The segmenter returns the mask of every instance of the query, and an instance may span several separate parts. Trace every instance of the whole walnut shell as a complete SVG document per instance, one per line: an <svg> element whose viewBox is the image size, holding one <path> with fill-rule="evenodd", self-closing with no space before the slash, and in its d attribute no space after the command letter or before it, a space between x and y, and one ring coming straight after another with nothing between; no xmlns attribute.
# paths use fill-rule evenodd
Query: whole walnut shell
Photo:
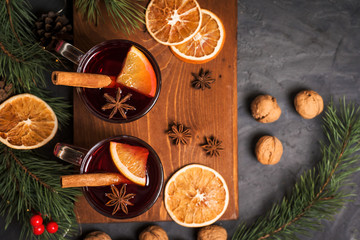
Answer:
<svg viewBox="0 0 360 240"><path fill-rule="evenodd" d="M295 96L294 103L296 110L302 117L306 119L310 119L314 118L320 114L323 111L324 105L322 97L316 92L312 90L305 90L300 92Z"/></svg>
<svg viewBox="0 0 360 240"><path fill-rule="evenodd" d="M85 236L84 240L112 240L110 236L104 232L99 231L95 231L90 233Z"/></svg>
<svg viewBox="0 0 360 240"><path fill-rule="evenodd" d="M167 234L161 227L157 226L153 225L155 226L150 226L145 229L141 232L139 236L139 240L168 240L168 238Z"/></svg>
<svg viewBox="0 0 360 240"><path fill-rule="evenodd" d="M227 232L223 227L216 225L210 225L212 226L208 226L201 228L198 234L197 240L226 240L227 238Z"/></svg>
<svg viewBox="0 0 360 240"><path fill-rule="evenodd" d="M275 98L269 95L259 95L252 101L251 106L251 110L253 118L257 121L263 123L270 123L275 121L278 120L281 114L281 110Z"/></svg>
<svg viewBox="0 0 360 240"><path fill-rule="evenodd" d="M283 152L283 148L282 144L279 139L273 136L262 136L258 141L256 145L255 150L256 156L259 162L265 165L272 165L277 164L280 160Z"/></svg>

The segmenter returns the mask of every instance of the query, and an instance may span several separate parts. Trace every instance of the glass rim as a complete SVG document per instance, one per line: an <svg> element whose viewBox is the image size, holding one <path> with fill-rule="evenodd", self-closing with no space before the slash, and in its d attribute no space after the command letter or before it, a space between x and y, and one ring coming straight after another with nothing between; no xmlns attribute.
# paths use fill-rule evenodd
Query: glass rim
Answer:
<svg viewBox="0 0 360 240"><path fill-rule="evenodd" d="M113 123L126 123L134 121L146 115L154 106L157 101L160 94L162 80L161 79L161 72L157 62L151 53L144 47L138 43L130 40L124 39L114 39L110 40L107 40L95 45L82 56L77 68L77 72L83 72L83 68L85 67L88 62L88 58L92 56L94 52L95 52L101 47L108 44L114 43L127 43L135 46L142 51L150 62L153 67L156 77L157 83L155 95L150 101L149 105L144 109L137 114L126 119L112 119L106 118L99 113L96 109L92 108L87 101L87 100L82 91L83 88L79 87L76 87L76 92L80 97L85 106L93 115L102 120Z"/></svg>
<svg viewBox="0 0 360 240"><path fill-rule="evenodd" d="M155 161L155 164L160 172L160 176L159 183L160 183L156 188L155 193L151 199L150 197L148 204L144 205L144 207L138 213L131 215L118 216L107 213L103 211L97 207L96 203L94 203L92 199L87 193L87 187L82 187L82 191L85 198L89 205L100 214L107 217L115 219L130 219L141 215L150 209L156 202L161 194L164 184L164 171L162 163L159 157L155 151L148 143L141 139L137 137L129 135L120 135L108 138L107 138L100 141L93 146L89 150L83 158L80 164L80 173L82 174L86 164L87 160L93 152L97 150L100 146L107 142L109 142L114 139L118 140L119 139L123 140L129 139L134 141L147 148Z"/></svg>

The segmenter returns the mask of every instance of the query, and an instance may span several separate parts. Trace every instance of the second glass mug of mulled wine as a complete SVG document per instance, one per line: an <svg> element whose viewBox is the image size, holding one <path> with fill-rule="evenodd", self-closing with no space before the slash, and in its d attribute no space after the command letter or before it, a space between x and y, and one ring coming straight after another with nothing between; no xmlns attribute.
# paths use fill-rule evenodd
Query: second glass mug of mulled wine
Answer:
<svg viewBox="0 0 360 240"><path fill-rule="evenodd" d="M105 216L117 219L123 219L132 218L140 215L150 209L157 200L162 190L164 180L162 164L158 156L152 147L144 141L133 136L121 135L102 140L96 144L88 151L68 144L60 143L56 144L54 151L54 155L63 160L71 163L80 166L80 174L62 176L61 182L63 187L77 187L82 186L82 191L87 201L96 211ZM133 157L140 161L146 161L146 171L144 185L140 182L134 183L123 175L118 169L118 164L113 159L114 147L122 157L132 161ZM83 186L84 182L89 184L95 183L96 186ZM97 186L106 181L111 183L104 186ZM118 179L112 179L114 175ZM134 166L138 169L142 167Z"/></svg>
<svg viewBox="0 0 360 240"><path fill-rule="evenodd" d="M105 75L109 76L113 81L110 87L98 88L90 88L78 87L77 91L82 100L89 111L99 118L106 121L117 123L124 123L136 120L148 113L155 104L160 94L161 82L161 73L158 65L155 59L148 50L139 44L129 40L119 39L114 39L97 44L85 53L68 43L63 41L59 41L55 50L63 56L78 65L77 70L78 73L88 73Z"/></svg>

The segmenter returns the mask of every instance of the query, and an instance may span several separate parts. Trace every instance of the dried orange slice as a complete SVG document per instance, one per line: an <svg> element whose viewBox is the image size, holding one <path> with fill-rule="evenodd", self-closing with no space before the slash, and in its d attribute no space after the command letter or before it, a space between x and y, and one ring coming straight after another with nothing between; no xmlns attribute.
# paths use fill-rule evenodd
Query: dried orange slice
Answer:
<svg viewBox="0 0 360 240"><path fill-rule="evenodd" d="M175 45L183 43L192 38L200 28L202 17L199 5L196 0L152 0L147 7L145 18L147 30L154 39L160 43L166 45Z"/></svg>
<svg viewBox="0 0 360 240"><path fill-rule="evenodd" d="M170 47L175 56L182 60L186 62L193 63L198 63L198 64L207 62L215 58L220 52L224 44L225 40L225 29L220 19L213 13L207 10L202 9L202 22L200 30L191 39L186 42L182 44Z"/></svg>
<svg viewBox="0 0 360 240"><path fill-rule="evenodd" d="M115 142L110 142L110 153L113 161L116 166L121 173L127 178L134 183L142 186L146 186L146 168L147 160L149 152L146 148L137 146L132 146L132 145Z"/></svg>
<svg viewBox="0 0 360 240"><path fill-rule="evenodd" d="M0 141L11 148L18 149L34 149L42 146L49 142L54 136L58 127L57 117L49 105L41 99L31 94L19 94L8 99L0 105Z"/></svg>
<svg viewBox="0 0 360 240"><path fill-rule="evenodd" d="M169 179L165 188L164 195L165 207L171 218L177 223L186 227L200 227L210 225L219 219L223 214L228 206L229 198L229 192L225 181L221 175L213 169L199 164L191 164L180 169Z"/></svg>
<svg viewBox="0 0 360 240"><path fill-rule="evenodd" d="M124 85L132 89L150 97L154 97L155 95L157 84L156 76L153 68L151 64L147 58L140 50L133 46L132 46L127 54L123 68L121 72L118 76L116 80L117 83Z"/></svg>

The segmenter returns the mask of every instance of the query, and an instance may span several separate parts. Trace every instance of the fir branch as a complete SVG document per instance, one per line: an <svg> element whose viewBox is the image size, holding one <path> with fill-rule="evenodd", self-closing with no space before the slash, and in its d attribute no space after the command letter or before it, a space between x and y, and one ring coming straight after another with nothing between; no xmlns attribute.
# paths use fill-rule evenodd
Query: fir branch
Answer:
<svg viewBox="0 0 360 240"><path fill-rule="evenodd" d="M23 228L20 239L66 239L63 235L67 231L66 237L76 234L77 227L75 214L72 207L76 197L79 193L79 189L62 189L59 180L61 175L74 173L72 166L63 164L44 156L39 155L32 151L18 151L9 149L0 143L0 184L2 187L0 190L0 214L6 216L6 229L14 218L22 222ZM39 237L32 234L29 221L31 216L39 211L47 221L51 219L55 221L59 224L59 231L52 235L45 233Z"/></svg>
<svg viewBox="0 0 360 240"><path fill-rule="evenodd" d="M19 43L22 44L21 40L20 39L15 30L11 15L11 11L10 0L6 0L6 5L9 21L11 28L12 31Z"/></svg>
<svg viewBox="0 0 360 240"><path fill-rule="evenodd" d="M6 2L3 0L4 4L0 4L0 21L1 25L0 32L0 76L6 76L7 81L13 85L14 93L30 92L34 89L40 88L44 88L46 85L44 74L51 67L56 67L56 59L46 51L36 42L33 34L31 31L31 27L34 23L35 19L34 15L29 11L30 7L26 1L8 1ZM14 40L19 37L21 41ZM14 37L15 32L17 37Z"/></svg>
<svg viewBox="0 0 360 240"><path fill-rule="evenodd" d="M87 21L96 25L98 24L98 20L101 14L99 9L100 9L98 5L99 0L75 0L75 7L79 12L82 16L84 16Z"/></svg>
<svg viewBox="0 0 360 240"><path fill-rule="evenodd" d="M5 155L8 152L13 160L20 166L25 173L29 175L35 180L45 187L54 192L56 191L50 186L37 177L37 176L26 168L22 163L15 155L11 149L9 149L5 148Z"/></svg>
<svg viewBox="0 0 360 240"><path fill-rule="evenodd" d="M0 37L1 49L5 54L0 54L0 76L6 76L7 81L12 84L15 93L29 92L40 87L43 88L46 86L44 74L51 66L55 66L55 59L52 59L52 56L48 54L36 43L25 43L21 45L16 41L9 39L12 36L6 35L1 35L1 29L0 31Z"/></svg>
<svg viewBox="0 0 360 240"><path fill-rule="evenodd" d="M104 2L108 15L111 16L111 20L112 24L116 30L120 30L128 34L132 33L134 30L141 29L141 26L144 22L144 8L141 4L137 3L143 0L104 0ZM81 15L85 17L86 20L96 25L98 24L101 14L98 0L75 0L75 6Z"/></svg>
<svg viewBox="0 0 360 240"><path fill-rule="evenodd" d="M47 156L40 155L35 151L21 151L11 149L0 143L0 200L0 215L5 217L5 229L15 220L21 222L23 228L19 239L64 239L77 233L77 224L73 207L74 201L79 193L79 189L62 189L59 182L60 176L73 172L72 165L60 163L56 160L52 160ZM46 83L44 73L56 65L56 58L50 53L41 48L36 42L31 30L35 20L34 16L30 11L30 6L26 0L1 0L0 9L0 78L4 79L8 84L12 84L13 93L30 93L36 95L46 101L54 111L61 125L69 121L70 113L65 110L71 107L60 98L52 98L48 92L44 90ZM45 231L41 236L36 237L32 232L29 220L32 215L39 212L48 220L52 219L58 223L59 229L57 233L51 235Z"/></svg>
<svg viewBox="0 0 360 240"><path fill-rule="evenodd" d="M14 36L12 37L19 38L17 43L26 42L33 42L33 35L30 26L32 26L33 22L35 18L34 14L30 11L31 7L29 3L23 0L19 1L7 0L0 0L0 23L2 24L0 30L7 35Z"/></svg>
<svg viewBox="0 0 360 240"><path fill-rule="evenodd" d="M265 216L261 217L252 225L248 227L244 224L239 225L232 239L234 240L243 239L249 240L258 239L297 239L298 235L307 235L309 229L314 230L318 230L322 227L320 221L324 219L332 219L336 212L350 200L353 193L345 189L350 183L349 177L354 173L359 171L360 133L360 121L359 108L355 108L354 104L346 104L345 99L340 102L337 108L332 102L327 108L323 122L324 133L327 143L321 143L321 148L323 156L317 166L305 172L293 189L289 196L283 198L281 202L274 205L271 209Z"/></svg>
<svg viewBox="0 0 360 240"><path fill-rule="evenodd" d="M50 93L43 89L46 85L44 73L49 70L49 62L55 63L55 58L51 55L47 54L38 44L22 45L17 45L18 49L13 49L15 54L20 53L26 50L27 56L23 55L21 60L17 60L20 58L7 55L0 55L0 76L6 76L6 82L12 84L14 94L23 93L31 93L45 100L55 112L61 125L67 123L70 118L70 114L69 111L63 111L70 108L70 103L64 102L62 98L56 98L50 97ZM0 39L0 49L2 49L2 45Z"/></svg>
<svg viewBox="0 0 360 240"><path fill-rule="evenodd" d="M60 98L52 98L49 93L44 90L46 83L44 73L50 69L58 66L56 56L42 48L35 40L30 28L34 23L35 19L34 15L29 11L30 7L26 1L8 1L4 1L4 5L0 5L0 20L1 24L0 33L0 77L4 77L7 83L13 85L13 94L24 93L32 93L45 100L53 109L56 114L61 125L67 123L70 117L69 111L63 111L70 108L70 104L65 102ZM22 43L14 40L14 30L20 38ZM8 13L8 9L15 13ZM12 24L8 24L10 20Z"/></svg>
<svg viewBox="0 0 360 240"><path fill-rule="evenodd" d="M0 47L3 52L9 57L15 61L18 62L22 62L23 60L17 58L5 48L5 47L0 41Z"/></svg>

